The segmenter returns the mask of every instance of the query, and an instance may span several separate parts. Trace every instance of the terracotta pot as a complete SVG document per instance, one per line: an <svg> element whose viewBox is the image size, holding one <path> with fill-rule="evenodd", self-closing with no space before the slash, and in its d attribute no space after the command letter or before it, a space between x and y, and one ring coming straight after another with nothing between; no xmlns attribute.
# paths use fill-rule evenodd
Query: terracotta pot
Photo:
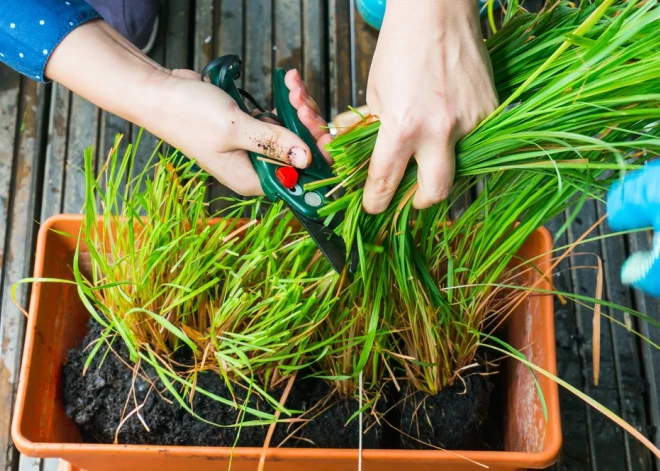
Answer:
<svg viewBox="0 0 660 471"><path fill-rule="evenodd" d="M77 427L65 414L60 391L61 368L68 350L78 345L86 333L88 316L78 297L75 286L56 283L35 283L32 291L22 367L12 430L13 439L20 452L30 457L62 459L71 464L71 470L78 468L90 471L177 470L215 471L227 469L232 452L230 448L83 444ZM557 385L544 377L540 378L549 414L547 426L531 375L525 367L510 359L507 368L507 381L505 421L505 451L469 451L363 450L363 469L381 471L434 469L439 470L482 469L468 460L487 465L491 471L547 467L555 461L561 445L560 422ZM524 350L530 360L554 373L556 369L553 302L552 295L532 296L509 320L509 343ZM71 265L82 216L62 215L50 219L41 225L38 239L34 277L72 278ZM357 449L268 449L265 470L356 470L358 457ZM552 244L551 237L544 228L535 232L519 254L527 259L545 253L537 262L548 269ZM232 470L255 470L262 448L235 448L233 452ZM540 287L549 289L545 281Z"/></svg>

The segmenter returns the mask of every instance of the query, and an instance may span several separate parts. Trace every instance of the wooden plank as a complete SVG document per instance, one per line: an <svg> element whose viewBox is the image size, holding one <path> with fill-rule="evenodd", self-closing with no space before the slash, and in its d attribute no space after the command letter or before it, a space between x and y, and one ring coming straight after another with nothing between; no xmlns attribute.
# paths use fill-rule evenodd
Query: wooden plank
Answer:
<svg viewBox="0 0 660 471"><path fill-rule="evenodd" d="M590 456L587 441L588 436L586 411L587 405L571 393L560 387L560 407L563 438L563 447L557 465L557 469L570 470L585 470L590 468ZM560 303L559 298L555 297L555 317L557 372L558 376L576 388L582 389L583 383L582 361L579 355L579 336L575 313L575 304L569 301L565 304ZM573 293L573 284L571 274L571 264L569 259L565 259L556 268L553 278L556 291ZM545 226L555 235L566 219L564 215L560 215ZM557 247L567 245L568 241L567 235L563 234L555 243Z"/></svg>
<svg viewBox="0 0 660 471"><path fill-rule="evenodd" d="M195 2L195 26L193 34L194 45L193 62L195 71L201 73L202 69L212 60L221 54L217 52L218 34L216 34L216 29L222 31L226 28L215 28L221 16L220 10L226 6L230 8L238 6L242 9L242 2L233 1L229 2L222 2L216 7L216 0L199 0ZM212 178L207 195L207 201L214 202L218 197L223 196L231 191ZM242 29L242 15L237 18L233 18L234 12L230 11L227 13L232 21L228 22L228 26L237 23L241 23ZM218 210L218 205L212 204L210 210L214 212ZM242 54L242 50L238 51L231 51L228 53L238 54Z"/></svg>
<svg viewBox="0 0 660 471"><path fill-rule="evenodd" d="M58 84L52 84L51 102L48 129L48 138L45 159L44 182L40 221L42 222L53 215L61 213L62 209L67 149L69 116L71 101L71 91Z"/></svg>
<svg viewBox="0 0 660 471"><path fill-rule="evenodd" d="M213 59L216 55L213 38L214 32L214 23L216 12L215 0L197 0L195 3L195 14L194 45L193 66L195 71L200 73L205 65ZM234 4L238 2L230 2L230 4Z"/></svg>
<svg viewBox="0 0 660 471"><path fill-rule="evenodd" d="M187 52L189 52L191 36L189 28L190 26L191 4L188 0L167 0L167 7L166 39L165 44L166 49L165 62L165 66L170 69L188 69L193 66L192 59Z"/></svg>
<svg viewBox="0 0 660 471"><path fill-rule="evenodd" d="M647 435L656 445L660 447L660 352L646 341L641 340L642 366L645 378L644 385L648 407L647 416L647 422L648 426ZM647 315L656 320L660 320L660 301L644 295L642 292L635 290L633 294L634 306L638 311ZM628 237L630 252L645 251L650 250L651 242L651 233L639 233ZM641 335L655 343L660 345L660 329L638 319L636 324ZM654 457L655 469L660 469L660 460Z"/></svg>
<svg viewBox="0 0 660 471"><path fill-rule="evenodd" d="M272 99L271 80L273 69L273 6L271 0L249 0L245 6L245 53L243 57L244 61L244 80L243 85L266 110L272 108Z"/></svg>
<svg viewBox="0 0 660 471"><path fill-rule="evenodd" d="M309 93L317 102L321 110L321 114L327 121L331 118L328 112L329 105L328 86L328 80L327 33L328 35L327 11L324 7L324 2L314 1L316 2L302 1L302 74Z"/></svg>
<svg viewBox="0 0 660 471"><path fill-rule="evenodd" d="M58 459L49 458L47 459L42 460L42 464L41 471L58 471L60 462L60 460Z"/></svg>
<svg viewBox="0 0 660 471"><path fill-rule="evenodd" d="M215 18L212 37L213 53L209 60L215 57L231 54L235 54L240 56L245 60L249 59L243 53L245 46L245 34L246 8L243 1L224 1L220 0L215 9ZM240 85L244 83L244 75L239 80Z"/></svg>
<svg viewBox="0 0 660 471"><path fill-rule="evenodd" d="M31 458L21 455L19 459L18 466L18 471L60 471L60 460L56 458L52 458L42 459Z"/></svg>
<svg viewBox="0 0 660 471"><path fill-rule="evenodd" d="M35 458L29 458L23 455L21 455L19 460L18 471L41 471L42 460Z"/></svg>
<svg viewBox="0 0 660 471"><path fill-rule="evenodd" d="M101 168L107 160L108 154L113 146L115 137L119 134L124 135L118 149L122 156L127 146L131 141L131 123L126 120L104 110L101 110L101 117L100 132L97 156L97 169Z"/></svg>
<svg viewBox="0 0 660 471"><path fill-rule="evenodd" d="M278 0L275 2L274 17L274 44L273 51L275 67L287 69L295 68L302 72L302 12L300 0Z"/></svg>
<svg viewBox="0 0 660 471"><path fill-rule="evenodd" d="M616 383L622 418L639 430L646 431L647 414L644 399L644 379L641 363L641 353L636 336L619 325L609 323L611 331L611 342L613 350L614 370L601 369L601 376L613 377ZM632 307L633 303L630 291L620 282L620 270L626 255L625 241L623 237L603 239L600 243L604 263L605 287L605 299L622 306ZM623 433L626 470L647 470L652 468L651 452L630 434ZM635 323L630 315L608 309L602 311L621 323L634 327ZM601 203L596 203L597 217L606 215L606 206ZM604 235L610 232L604 223L599 228L599 234ZM601 448L597 442L596 449Z"/></svg>
<svg viewBox="0 0 660 471"><path fill-rule="evenodd" d="M5 255L5 237L8 221L10 192L14 159L14 153L15 137L19 121L18 114L18 104L20 85L20 75L0 63L0 283L2 279Z"/></svg>
<svg viewBox="0 0 660 471"><path fill-rule="evenodd" d="M378 37L378 32L364 21L354 5L353 8L354 25L352 33L353 47L354 52L353 63L354 84L352 101L354 106L361 106L366 104L366 95L369 72Z"/></svg>
<svg viewBox="0 0 660 471"><path fill-rule="evenodd" d="M240 55L245 61L244 48L245 50L244 31L245 11L244 2L235 0L233 1L221 1L214 9L213 22L209 35L212 53L210 57L204 48L199 56L204 58L204 65L214 58L222 55L233 54ZM210 208L212 212L217 212L226 207L228 202L218 199L226 197L236 197L240 196L221 184L213 178L210 184L209 198L212 202ZM244 74L239 80L238 86L243 86L244 80ZM206 22L201 25L207 29ZM206 8L205 3L200 8ZM195 35L199 37L203 35Z"/></svg>
<svg viewBox="0 0 660 471"><path fill-rule="evenodd" d="M100 154L98 143L98 136L100 116L100 110L93 104L78 95L72 94L67 147L64 189L62 207L63 213L80 213L84 205L85 193L84 162L84 150L90 146L94 147L96 153ZM102 154L107 157L107 150Z"/></svg>
<svg viewBox="0 0 660 471"><path fill-rule="evenodd" d="M351 45L351 8L349 0L329 0L328 15L329 43L329 106L331 118L344 111L353 103L351 78L352 74Z"/></svg>
<svg viewBox="0 0 660 471"><path fill-rule="evenodd" d="M2 282L0 325L0 412L0 443L6 448L0 459L0 469L9 470L18 465L18 457L10 440L10 430L15 394L20 366L25 320L23 315L13 301L11 295L11 288L15 283L29 275L32 269L34 238L37 229L35 219L39 217L38 209L41 186L37 181L40 176L40 152L43 144L42 127L48 112L46 86L27 79L22 79L22 90L19 112L23 117L22 131L19 133L16 148L15 164L12 170L13 185L9 203L9 222L7 226L6 256L4 260L4 274ZM23 306L27 306L29 289L26 285L21 285L17 291L17 300Z"/></svg>
<svg viewBox="0 0 660 471"><path fill-rule="evenodd" d="M593 382L592 354L593 350L593 311L583 306L577 304L575 308L579 338L579 353L583 368L583 391L595 400L617 414L621 412L615 372L615 362L612 341L611 324L609 320L601 317L600 354L600 379L597 387ZM592 469L600 471L609 470L626 470L626 453L622 429L590 406L587 410L587 429L589 433L589 442ZM598 265L596 257L603 258L599 242L581 243L576 252L586 255L574 255L571 260L571 275L573 283L573 293L595 297L598 273L594 268ZM588 201L568 231L569 243L575 241L593 225L598 218L594 201Z"/></svg>
<svg viewBox="0 0 660 471"><path fill-rule="evenodd" d="M133 124L131 126L131 144L138 144L135 155L134 174L137 174L149 165L152 165L155 161L149 162L154 150L160 139L147 131L143 131L139 143L136 142L140 131L140 127ZM165 61L166 38L172 23L170 16L169 5L172 3L168 1L166 5L161 4L159 15L159 27L155 44L149 55L150 58L162 65ZM178 62L179 58L175 57L173 62ZM165 151L165 146L160 150ZM178 17L175 13L174 17Z"/></svg>

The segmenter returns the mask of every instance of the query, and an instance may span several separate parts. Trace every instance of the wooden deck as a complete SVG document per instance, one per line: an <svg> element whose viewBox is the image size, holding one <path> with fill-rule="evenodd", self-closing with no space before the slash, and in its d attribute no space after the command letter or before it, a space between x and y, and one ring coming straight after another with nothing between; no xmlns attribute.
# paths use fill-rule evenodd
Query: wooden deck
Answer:
<svg viewBox="0 0 660 471"><path fill-rule="evenodd" d="M10 425L23 342L24 318L10 298L11 285L31 273L38 222L56 213L79 213L83 202L84 180L81 171L84 148L93 145L100 162L104 158L116 133L125 134L124 144L136 135L137 129L129 123L99 109L59 85L40 85L0 66L0 402L0 441L6 452L0 455L1 470L56 470L57 460L34 460L19 456L10 439ZM311 94L317 98L325 115L329 117L351 105L364 104L369 65L378 35L363 23L349 0L168 0L163 7L159 40L151 57L171 68L192 68L198 71L211 59L225 53L239 53L246 62L242 85L263 103L270 103L270 74L275 67L298 67L303 73ZM601 336L601 374L598 388L592 383L592 313L574 304L556 303L558 361L559 376L586 392L624 418L659 444L660 406L657 392L660 376L660 352L604 318ZM660 464L649 452L607 419L567 392L560 391L564 448L555 470L659 470ZM658 302L623 287L617 278L620 265L630 251L648 246L647 235L594 242L579 249L585 254L565 261L556 277L558 290L588 294L595 293L596 271L579 267L596 265L596 254L604 261L606 298L634 308L660 319ZM562 246L576 239L604 213L604 206L591 202L557 244ZM660 332L633 318L614 313L614 320L633 327L660 344ZM145 160L155 137L149 135L142 143ZM20 288L18 297L23 306L28 303L29 289ZM564 215L550 225L557 230L566 219Z"/></svg>

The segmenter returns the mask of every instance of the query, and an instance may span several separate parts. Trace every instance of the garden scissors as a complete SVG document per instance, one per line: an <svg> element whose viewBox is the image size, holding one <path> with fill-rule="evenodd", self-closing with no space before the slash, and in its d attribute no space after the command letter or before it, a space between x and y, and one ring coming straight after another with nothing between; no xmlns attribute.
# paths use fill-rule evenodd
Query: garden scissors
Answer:
<svg viewBox="0 0 660 471"><path fill-rule="evenodd" d="M344 219L343 213L337 213L327 225L324 217L320 216L318 211L329 201L328 192L333 188L328 185L312 190L306 190L304 185L334 177L332 170L317 147L316 143L309 131L298 118L297 112L289 100L289 91L284 81L285 73L284 69L275 69L273 81L273 93L277 115L263 110L249 93L236 87L235 80L240 77L242 61L237 55L225 55L210 62L202 71L202 81L207 75L213 85L218 86L232 97L244 112L250 112L244 101L244 97L262 112L256 118L265 116L274 119L282 125L299 136L308 146L312 153L312 162L306 169L297 169L291 166L275 164L272 159L253 152L249 152L250 159L259 177L262 189L267 197L272 201L283 200L295 215L337 273L341 274L346 264L347 254L345 242L334 230ZM357 264L357 251L355 247L351 252L349 271L354 274Z"/></svg>

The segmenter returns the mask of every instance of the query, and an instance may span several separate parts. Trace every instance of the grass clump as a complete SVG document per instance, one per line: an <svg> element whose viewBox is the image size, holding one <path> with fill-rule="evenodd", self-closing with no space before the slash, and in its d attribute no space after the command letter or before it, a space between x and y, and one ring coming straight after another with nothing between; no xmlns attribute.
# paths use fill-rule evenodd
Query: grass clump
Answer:
<svg viewBox="0 0 660 471"><path fill-rule="evenodd" d="M87 186L84 224L74 266L79 293L90 313L106 330L91 352L90 359L116 337L126 344L133 360L153 366L172 395L193 414L187 399L194 393L210 394L195 386L196 375L206 372L222 375L228 385L241 383L267 400L279 412L290 413L269 393L310 364L345 397L359 396L363 410L374 406L389 381L434 396L484 362L477 355L504 319L537 288L524 276L537 269L515 255L531 233L558 214L573 207L568 226L588 198L601 199L612 181L660 152L660 4L656 1L608 0L576 6L562 0L550 2L539 15L527 13L511 1L503 28L487 41L502 106L458 144L456 183L449 199L424 211L412 210L412 196L416 188L416 166L412 162L390 206L381 216L362 213L362 191L380 122L371 115L330 143L336 177L317 185L336 184L343 194L323 209L327 217L345 210L345 220L338 230L360 256L357 274L336 276L310 239L281 204L265 205L260 199L232 200L222 214L210 212L205 198L207 177L173 155L161 156L141 172L133 171L134 146L120 159L115 146L98 179L94 178L91 151L85 155ZM236 404L250 420L273 421L274 415ZM89 251L89 268L83 274L77 261ZM582 303L601 304L599 299L566 294ZM499 340L494 347L523 359ZM185 351L191 360L183 366L176 358ZM234 404L231 398L213 398L226 404Z"/></svg>
<svg viewBox="0 0 660 471"><path fill-rule="evenodd" d="M423 211L412 210L412 196L416 188L416 165L410 165L390 207L381 215L366 215L361 209L363 187L379 126L378 117L368 117L329 144L337 175L332 181L344 189L344 195L323 209L328 215L345 209L347 218L341 230L348 244L362 247L360 283L387 296L387 302L381 302L379 320L369 324L372 333L379 330L397 333L373 352L393 370L400 366L416 388L434 395L457 379L465 368L474 364L478 345L530 291L510 292L499 286L512 280L515 254L534 230L574 205L571 222L587 198L602 199L611 181L660 152L660 127L660 39L655 32L660 25L659 2L608 0L596 3L584 2L578 8L565 1L548 3L539 15L508 12L509 21L487 43L496 74L496 85L502 106L457 145L457 177L450 199ZM466 199L474 200L467 208L462 208Z"/></svg>
<svg viewBox="0 0 660 471"><path fill-rule="evenodd" d="M279 404L266 393L325 351L332 340L311 342L312 334L328 315L337 299L329 288L333 278L327 266L315 262L318 258L315 245L293 222L293 216L278 204L267 208L262 219L256 220L262 206L259 200L233 200L220 219L209 213L205 199L207 175L193 172L193 163L179 163L176 154L163 157L136 175L132 170L135 147L129 145L123 157L118 154L118 139L98 179L93 178L92 151L85 154L87 186L84 222L76 255L77 259L89 252L87 273L83 275L76 262L75 276L81 298L93 317L107 329L102 337L108 341L118 335L127 346L132 360L145 362L156 368L163 382L173 380L175 385L169 390L180 400L205 391L194 387L197 374L208 371L221 375L229 386L236 381L247 384L278 408ZM105 343L100 341L91 353L89 361ZM181 354L191 360L183 366L177 360Z"/></svg>

